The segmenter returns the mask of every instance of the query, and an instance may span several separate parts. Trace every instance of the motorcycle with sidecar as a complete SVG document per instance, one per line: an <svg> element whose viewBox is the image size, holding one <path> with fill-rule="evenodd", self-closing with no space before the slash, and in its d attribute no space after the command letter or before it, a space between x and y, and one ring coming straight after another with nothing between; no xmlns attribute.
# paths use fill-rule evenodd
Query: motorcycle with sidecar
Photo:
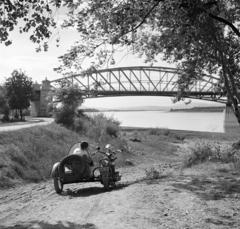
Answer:
<svg viewBox="0 0 240 229"><path fill-rule="evenodd" d="M99 146L94 154L101 154L101 156L96 167L93 167L92 160L89 164L89 158L85 155L74 154L73 152L77 150L81 143L76 143L71 147L67 156L63 158L60 162L55 163L52 168L51 175L53 179L54 186L56 193L60 194L63 190L63 186L67 184L85 182L99 182L103 185L105 190L110 190L108 189L116 187L116 182L121 180L121 177L118 171L115 171L115 160L117 159L116 155L117 151L113 151L110 144L106 145L104 151L101 150Z"/></svg>

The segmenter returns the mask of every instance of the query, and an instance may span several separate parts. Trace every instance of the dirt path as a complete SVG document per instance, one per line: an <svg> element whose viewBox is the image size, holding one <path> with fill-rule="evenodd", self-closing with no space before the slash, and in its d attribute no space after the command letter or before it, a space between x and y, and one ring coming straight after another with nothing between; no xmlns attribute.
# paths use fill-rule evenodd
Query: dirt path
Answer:
<svg viewBox="0 0 240 229"><path fill-rule="evenodd" d="M26 122L22 122L6 123L0 123L0 132L11 131L13 131L25 128L29 128L35 126L43 125L47 125L53 122L53 118L32 118L28 117L30 118L26 118Z"/></svg>
<svg viewBox="0 0 240 229"><path fill-rule="evenodd" d="M240 228L240 179L238 174L231 174L227 171L217 172L206 171L209 165L205 168L197 167L193 170L181 170L181 149L175 144L176 151L169 155L173 150L167 145L162 144L161 154L156 141L152 137L152 142L144 146L141 142L132 144L134 151L142 157L135 157L140 161L137 165L120 169L122 179L114 190L106 192L99 183L91 183L65 185L63 195L56 195L51 180L37 184L31 184L7 190L0 190L0 229L14 229L32 228L51 229L55 228L66 229L72 228L99 229L130 229L134 228L141 229L186 229L190 228L213 229ZM152 170L161 172L153 179L146 175L146 171ZM149 154L145 154L139 149L144 149Z"/></svg>
<svg viewBox="0 0 240 229"><path fill-rule="evenodd" d="M83 184L68 185L65 189L63 195L57 195L53 189L53 185L51 181L44 182L39 184L31 184L6 191L0 191L0 200L1 204L0 211L0 228L101 228L191 228L240 228L240 223L239 218L240 214L239 196L234 195L226 198L216 197L207 192L206 185L210 190L214 182L209 178L202 183L194 184L194 176L184 175L173 169L174 165L155 164L154 167L168 167L165 174L158 179L146 180L144 170L151 165L141 165L136 168L129 168L121 170L123 177L123 181L119 183L116 189L108 192L104 191L100 184L91 184L87 183ZM198 186L202 186L201 190Z"/></svg>

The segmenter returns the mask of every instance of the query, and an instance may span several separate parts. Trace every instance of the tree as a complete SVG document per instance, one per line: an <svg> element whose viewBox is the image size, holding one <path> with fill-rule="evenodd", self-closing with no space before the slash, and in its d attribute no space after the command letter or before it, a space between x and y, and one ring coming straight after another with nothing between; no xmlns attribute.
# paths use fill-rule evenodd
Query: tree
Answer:
<svg viewBox="0 0 240 229"><path fill-rule="evenodd" d="M5 84L6 90L6 95L10 109L15 110L15 114L17 118L20 114L20 119L23 120L23 109L27 109L30 105L30 100L32 96L32 82L31 78L27 77L23 71L19 70L14 70L12 73L12 77L11 77L7 79Z"/></svg>
<svg viewBox="0 0 240 229"><path fill-rule="evenodd" d="M6 88L2 86L0 86L0 113L4 114L3 115L2 120L5 121L9 121L9 108L6 97Z"/></svg>
<svg viewBox="0 0 240 229"><path fill-rule="evenodd" d="M65 83L56 91L56 95L55 102L57 106L54 110L56 123L60 123L68 127L73 127L75 116L76 118L77 112L77 108L82 104L83 100L81 91L77 85L70 86L67 82L65 85Z"/></svg>
<svg viewBox="0 0 240 229"><path fill-rule="evenodd" d="M61 72L67 69L73 69L80 70L82 61L86 56L90 57L97 56L99 61L97 66L112 56L115 47L120 45L125 46L130 46L134 52L146 57L146 61L152 61L159 57L159 54L163 54L163 59L168 61L177 63L178 68L181 69L182 75L179 81L179 86L183 96L191 84L200 79L206 74L217 74L220 78L220 89L227 92L227 96L237 118L240 124L240 112L238 106L240 102L239 86L240 82L239 78L240 68L240 1L236 0L229 1L225 0L213 1L215 0L145 0L141 1L135 0L118 1L108 0L94 0L90 1L76 1L69 3L70 7L69 17L64 26L72 26L76 27L80 34L80 41L72 47L70 51L64 55L60 57L62 64L57 70Z"/></svg>

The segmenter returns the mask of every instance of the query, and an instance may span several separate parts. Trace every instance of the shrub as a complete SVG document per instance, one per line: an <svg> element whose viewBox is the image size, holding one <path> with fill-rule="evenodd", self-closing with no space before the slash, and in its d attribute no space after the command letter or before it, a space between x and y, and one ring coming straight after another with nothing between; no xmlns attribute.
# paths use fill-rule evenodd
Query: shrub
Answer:
<svg viewBox="0 0 240 229"><path fill-rule="evenodd" d="M78 116L74 118L73 126L73 130L77 132L82 134L86 133L88 128L89 128L89 120L83 116Z"/></svg>
<svg viewBox="0 0 240 229"><path fill-rule="evenodd" d="M148 180L152 180L159 179L161 176L159 171L154 168L149 168L151 169L146 169L145 171L147 181Z"/></svg>
<svg viewBox="0 0 240 229"><path fill-rule="evenodd" d="M160 130L157 128L153 128L149 130L149 135L160 135Z"/></svg>
<svg viewBox="0 0 240 229"><path fill-rule="evenodd" d="M72 127L74 122L74 118L75 116L74 109L73 111L70 107L64 106L66 107L62 107L58 109L55 113L55 121L56 123L61 124L67 127Z"/></svg>
<svg viewBox="0 0 240 229"><path fill-rule="evenodd" d="M216 143L205 142L203 141L204 142L199 142L195 143L192 147L189 148L190 153L189 154L184 162L184 166L188 167L207 161L217 161L227 163L235 161L233 151L231 147L227 145Z"/></svg>
<svg viewBox="0 0 240 229"><path fill-rule="evenodd" d="M169 136L170 132L170 130L168 129L163 129L163 135L168 136Z"/></svg>
<svg viewBox="0 0 240 229"><path fill-rule="evenodd" d="M107 118L105 115L101 114L97 114L99 115L95 115L90 118L88 129L86 135L93 138L98 142L104 141L105 142L111 139L112 138L117 138L119 135L120 130L119 123L120 122L118 122L112 118Z"/></svg>

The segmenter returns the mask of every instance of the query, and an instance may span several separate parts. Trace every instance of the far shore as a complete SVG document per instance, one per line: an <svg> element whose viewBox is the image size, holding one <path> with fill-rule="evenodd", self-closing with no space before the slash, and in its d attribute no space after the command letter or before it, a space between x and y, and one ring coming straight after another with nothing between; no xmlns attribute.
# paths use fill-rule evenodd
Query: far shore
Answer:
<svg viewBox="0 0 240 229"><path fill-rule="evenodd" d="M147 111L145 112L151 111L170 112L223 112L225 108L224 106L220 106L214 107L214 106L212 107L200 107L182 108L160 107L154 107L132 108L125 108L103 109L99 109L91 108L79 109L83 112L93 112L91 113L97 112L95 113L102 112L139 112Z"/></svg>

